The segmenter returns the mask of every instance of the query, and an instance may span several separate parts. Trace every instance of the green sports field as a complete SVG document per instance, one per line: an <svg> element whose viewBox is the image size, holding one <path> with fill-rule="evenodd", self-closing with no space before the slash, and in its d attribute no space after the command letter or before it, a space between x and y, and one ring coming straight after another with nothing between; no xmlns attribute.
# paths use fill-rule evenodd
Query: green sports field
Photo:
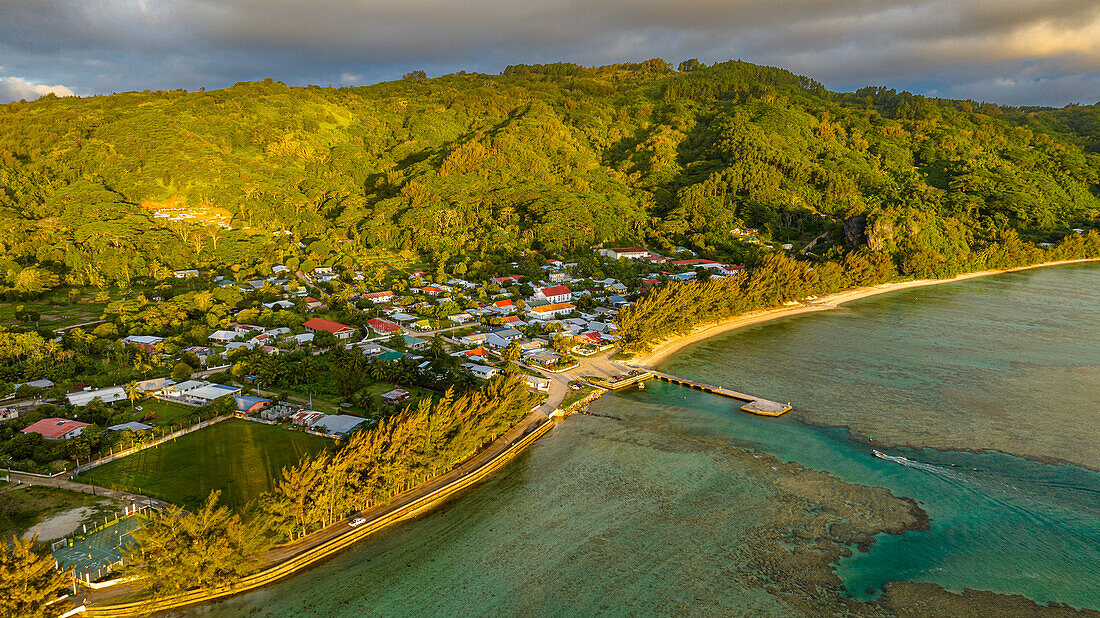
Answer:
<svg viewBox="0 0 1100 618"><path fill-rule="evenodd" d="M221 502L237 509L271 488L283 467L297 463L303 455L316 453L335 443L330 439L274 426L237 419L231 419L95 468L80 475L77 480L112 488L126 490L171 502L190 510L197 509L212 490L222 489Z"/></svg>

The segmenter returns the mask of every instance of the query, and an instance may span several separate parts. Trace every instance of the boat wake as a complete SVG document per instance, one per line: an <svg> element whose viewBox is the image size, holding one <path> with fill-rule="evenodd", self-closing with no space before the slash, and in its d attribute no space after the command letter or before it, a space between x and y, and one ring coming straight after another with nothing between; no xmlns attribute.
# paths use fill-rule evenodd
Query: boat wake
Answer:
<svg viewBox="0 0 1100 618"><path fill-rule="evenodd" d="M872 453L878 458L919 470L960 481L966 481L962 476L943 467L911 460L905 457L888 455L878 450L872 450Z"/></svg>

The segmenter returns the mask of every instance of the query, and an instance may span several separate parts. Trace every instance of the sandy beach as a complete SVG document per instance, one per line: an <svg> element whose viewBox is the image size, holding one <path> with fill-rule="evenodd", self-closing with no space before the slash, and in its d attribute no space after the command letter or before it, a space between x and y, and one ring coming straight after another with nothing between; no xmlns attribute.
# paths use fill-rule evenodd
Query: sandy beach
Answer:
<svg viewBox="0 0 1100 618"><path fill-rule="evenodd" d="M1096 258L1058 261L1007 269L998 269L962 274L950 279L921 279L853 289L819 297L811 301L807 300L795 305L757 311L733 317L726 320L699 326L691 333L660 342L649 352L638 355L631 361L632 365L655 367L685 347L711 337L737 329L792 315L834 309L846 302L899 290L956 282L991 275L1037 268L1085 262L1100 261Z"/></svg>

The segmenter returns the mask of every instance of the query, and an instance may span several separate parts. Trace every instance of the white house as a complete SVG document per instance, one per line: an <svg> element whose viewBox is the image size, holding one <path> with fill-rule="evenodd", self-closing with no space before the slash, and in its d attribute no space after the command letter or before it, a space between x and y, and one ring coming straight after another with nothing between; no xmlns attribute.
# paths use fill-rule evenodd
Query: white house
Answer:
<svg viewBox="0 0 1100 618"><path fill-rule="evenodd" d="M249 335L250 333L257 334L265 332L265 328L261 326L239 323L234 325L234 331L239 335Z"/></svg>
<svg viewBox="0 0 1100 618"><path fill-rule="evenodd" d="M87 405L97 399L104 403L112 403L126 399L125 388L120 386L116 386L95 390L87 390L70 393L66 395L70 405L77 407L81 407Z"/></svg>
<svg viewBox="0 0 1100 618"><path fill-rule="evenodd" d="M551 382L550 378L541 376L527 375L525 379L527 386L539 392L549 392Z"/></svg>
<svg viewBox="0 0 1100 618"><path fill-rule="evenodd" d="M240 387L228 386L204 381L188 380L183 382L166 387L159 393L166 399L194 406L208 405L220 397L227 395L236 395L240 393Z"/></svg>
<svg viewBox="0 0 1100 618"><path fill-rule="evenodd" d="M330 435L339 436L344 435L356 427L364 423L366 419L350 415L337 414L323 415L310 426L313 430Z"/></svg>
<svg viewBox="0 0 1100 618"><path fill-rule="evenodd" d="M543 300L549 303L567 303L573 299L573 294L569 287L565 285L558 285L549 287L539 288L536 294L536 298Z"/></svg>
<svg viewBox="0 0 1100 618"><path fill-rule="evenodd" d="M497 375L500 371L496 368L472 363L463 363L461 366L466 369L477 378L484 379L489 379Z"/></svg>
<svg viewBox="0 0 1100 618"><path fill-rule="evenodd" d="M383 353L384 351L388 351L388 349L375 342L369 342L365 341L358 344L364 355L371 356Z"/></svg>
<svg viewBox="0 0 1100 618"><path fill-rule="evenodd" d="M542 320L549 320L570 313L575 310L575 306L567 302L562 302L533 307L528 309L528 313L533 319Z"/></svg>
<svg viewBox="0 0 1100 618"><path fill-rule="evenodd" d="M154 350L156 345L163 341L162 337L146 335L130 335L121 340L126 344L135 345L149 351Z"/></svg>
<svg viewBox="0 0 1100 618"><path fill-rule="evenodd" d="M208 336L208 340L218 343L227 343L233 341L238 337L238 333L234 331L218 330Z"/></svg>

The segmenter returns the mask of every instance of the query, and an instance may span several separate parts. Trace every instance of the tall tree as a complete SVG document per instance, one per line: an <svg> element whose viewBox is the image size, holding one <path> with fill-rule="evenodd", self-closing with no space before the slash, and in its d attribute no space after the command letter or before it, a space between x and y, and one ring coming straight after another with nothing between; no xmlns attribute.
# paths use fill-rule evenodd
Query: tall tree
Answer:
<svg viewBox="0 0 1100 618"><path fill-rule="evenodd" d="M125 558L130 572L142 578L150 591L156 594L168 594L194 588L213 586L240 578L256 565L258 556L264 545L262 531L255 526L246 525L239 514L217 504L221 492L213 491L200 509L194 513L186 513L177 506L156 516L142 528L132 532L136 543Z"/></svg>
<svg viewBox="0 0 1100 618"><path fill-rule="evenodd" d="M68 609L63 603L51 603L58 599L58 591L65 588L71 581L72 568L61 571L54 569L54 560L45 547L39 546L36 535L30 539L18 537L11 538L11 543L0 542L0 616L35 618L55 618Z"/></svg>

